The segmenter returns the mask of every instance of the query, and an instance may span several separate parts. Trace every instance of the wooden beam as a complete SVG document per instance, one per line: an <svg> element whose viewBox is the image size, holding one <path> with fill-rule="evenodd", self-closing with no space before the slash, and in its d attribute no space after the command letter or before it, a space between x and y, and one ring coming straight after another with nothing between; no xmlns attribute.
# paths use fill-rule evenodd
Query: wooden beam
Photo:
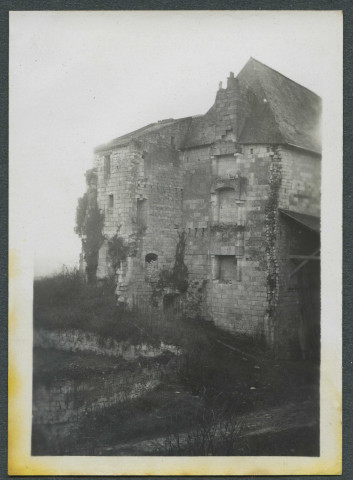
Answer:
<svg viewBox="0 0 353 480"><path fill-rule="evenodd" d="M304 266L311 258L307 258L302 262L289 274L288 279L288 280ZM315 259L317 259L316 255L320 250L320 248L319 248L310 256L308 257L315 257Z"/></svg>
<svg viewBox="0 0 353 480"><path fill-rule="evenodd" d="M320 260L320 256L306 255L290 255L289 258L292 259L301 259L306 260L304 259L311 260Z"/></svg>

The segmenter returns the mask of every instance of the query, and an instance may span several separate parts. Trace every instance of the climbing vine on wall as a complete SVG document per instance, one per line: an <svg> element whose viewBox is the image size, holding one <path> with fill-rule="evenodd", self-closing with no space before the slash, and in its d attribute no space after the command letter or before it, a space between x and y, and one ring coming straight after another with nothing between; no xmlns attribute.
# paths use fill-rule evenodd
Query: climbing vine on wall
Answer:
<svg viewBox="0 0 353 480"><path fill-rule="evenodd" d="M120 267L122 262L125 261L129 253L129 246L125 244L124 239L118 235L119 229L118 229L116 234L110 239L109 239L107 244L108 248L108 254L111 261L111 265L115 273L115 271Z"/></svg>
<svg viewBox="0 0 353 480"><path fill-rule="evenodd" d="M97 179L95 169L86 171L86 182L88 187L87 191L82 197L78 199L78 203L76 211L76 222L75 231L81 239L82 243L83 253L86 264L86 269L87 279L89 283L95 282L98 263L98 252L104 240L104 236L102 232L104 221L104 216L99 210L97 202L97 195L95 186Z"/></svg>
<svg viewBox="0 0 353 480"><path fill-rule="evenodd" d="M108 240L107 245L107 251L111 262L111 266L115 272L128 257L133 257L137 255L138 249L139 232L131 233L126 241L122 236L119 236L121 225L119 225L116 233L113 237Z"/></svg>
<svg viewBox="0 0 353 480"><path fill-rule="evenodd" d="M152 304L156 305L166 289L169 289L181 293L185 293L187 290L189 285L188 280L188 269L184 262L186 243L186 234L184 230L182 232L178 232L178 242L176 247L175 260L172 270L164 269L159 273L159 277L156 283L151 287L153 288L152 295Z"/></svg>
<svg viewBox="0 0 353 480"><path fill-rule="evenodd" d="M270 168L270 174L269 183L270 187L269 196L265 209L266 221L265 225L266 233L266 243L267 265L268 272L267 279L267 295L269 304L268 313L269 317L273 320L274 312L274 308L277 302L278 296L278 279L279 275L277 262L276 259L276 244L278 224L278 209L279 191L282 179L281 164L281 158L278 148L275 148L272 162Z"/></svg>

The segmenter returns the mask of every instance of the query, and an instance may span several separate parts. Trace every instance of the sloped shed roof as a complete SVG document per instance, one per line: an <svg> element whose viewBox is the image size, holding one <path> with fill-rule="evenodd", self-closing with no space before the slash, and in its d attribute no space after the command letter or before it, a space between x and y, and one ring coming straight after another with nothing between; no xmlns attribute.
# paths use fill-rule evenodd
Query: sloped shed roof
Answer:
<svg viewBox="0 0 353 480"><path fill-rule="evenodd" d="M281 213L302 225L311 230L317 233L320 233L320 217L304 214L289 210L282 209L278 209Z"/></svg>
<svg viewBox="0 0 353 480"><path fill-rule="evenodd" d="M320 122L321 118L321 98L316 94L256 60L251 58L237 76L240 81L248 86L255 95L259 105L255 107L242 132L239 141L246 143L261 143L266 139L266 143L285 143L294 145L317 152L321 152Z"/></svg>

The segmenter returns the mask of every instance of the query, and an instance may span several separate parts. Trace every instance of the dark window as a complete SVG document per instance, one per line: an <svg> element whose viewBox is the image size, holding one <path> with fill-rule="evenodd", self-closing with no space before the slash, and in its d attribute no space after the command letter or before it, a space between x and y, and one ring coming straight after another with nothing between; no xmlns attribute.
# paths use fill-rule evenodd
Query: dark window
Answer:
<svg viewBox="0 0 353 480"><path fill-rule="evenodd" d="M229 281L236 280L237 276L237 260L234 256L230 256L226 255L228 256L219 256L219 280L222 281Z"/></svg>
<svg viewBox="0 0 353 480"><path fill-rule="evenodd" d="M251 148L250 151L251 154L253 154L253 148Z"/></svg>
<svg viewBox="0 0 353 480"><path fill-rule="evenodd" d="M158 260L158 255L154 253L149 253L147 254L146 254L145 258L145 262L148 263L154 262Z"/></svg>
<svg viewBox="0 0 353 480"><path fill-rule="evenodd" d="M113 194L110 194L109 197L109 203L108 201L109 208L113 208L114 206L114 198Z"/></svg>
<svg viewBox="0 0 353 480"><path fill-rule="evenodd" d="M158 281L158 255L154 253L147 253L145 257L145 280L148 281Z"/></svg>
<svg viewBox="0 0 353 480"><path fill-rule="evenodd" d="M237 258L233 255L216 255L214 258L214 270L215 279L219 280L220 283L234 283L241 280L240 275L240 271L237 264Z"/></svg>
<svg viewBox="0 0 353 480"><path fill-rule="evenodd" d="M267 147L267 152L270 152L270 147Z"/></svg>

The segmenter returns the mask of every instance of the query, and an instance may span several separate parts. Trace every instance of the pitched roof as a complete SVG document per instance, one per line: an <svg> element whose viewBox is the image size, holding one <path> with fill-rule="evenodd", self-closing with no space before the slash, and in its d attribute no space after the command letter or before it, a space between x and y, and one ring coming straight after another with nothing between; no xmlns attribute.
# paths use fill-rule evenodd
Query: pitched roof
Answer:
<svg viewBox="0 0 353 480"><path fill-rule="evenodd" d="M311 91L251 57L237 76L240 84L250 90L254 97L251 113L246 120L239 137L239 143L266 143L289 144L319 153L321 152L320 122L321 116L321 98ZM94 152L100 152L119 146L125 145L134 139L140 139L149 134L153 134L165 127L176 125L180 122L189 121L189 128L179 148L190 148L214 143L217 139L216 125L220 121L213 105L205 115L186 117L179 119L169 119L150 124L144 127L117 138L107 144L98 146Z"/></svg>
<svg viewBox="0 0 353 480"><path fill-rule="evenodd" d="M99 152L128 144L132 140L137 140L151 133L156 133L162 129L168 126L187 120L190 117L185 117L180 119L168 119L149 124L146 126L129 133L121 136L115 139L108 143L97 146L94 151L98 153Z"/></svg>
<svg viewBox="0 0 353 480"><path fill-rule="evenodd" d="M198 146L209 145L216 141L216 119L212 112L208 112L204 115L192 117L192 121L189 129L186 135L182 148L190 148Z"/></svg>
<svg viewBox="0 0 353 480"><path fill-rule="evenodd" d="M253 142L260 143L266 138L266 143L285 143L294 145L317 152L321 151L320 125L321 113L321 98L313 92L291 80L283 75L258 61L251 58L243 68L237 77L241 82L247 85L255 95L258 103L246 124L238 141L246 143ZM261 110L261 105L267 107Z"/></svg>

